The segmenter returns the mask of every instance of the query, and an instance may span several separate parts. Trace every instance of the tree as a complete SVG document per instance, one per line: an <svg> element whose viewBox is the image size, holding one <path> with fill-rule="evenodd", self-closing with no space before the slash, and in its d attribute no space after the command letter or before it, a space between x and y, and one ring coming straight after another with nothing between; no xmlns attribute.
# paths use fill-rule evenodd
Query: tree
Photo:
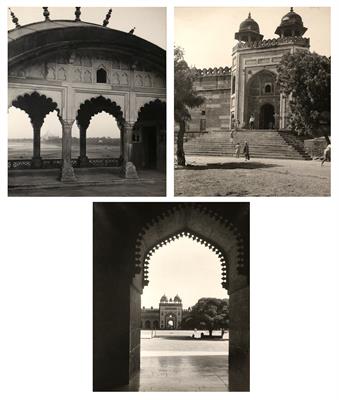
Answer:
<svg viewBox="0 0 339 400"><path fill-rule="evenodd" d="M192 118L188 109L200 106L204 102L204 98L198 95L197 94L193 87L194 72L188 65L184 59L184 51L179 47L175 47L174 54L174 115L175 121L179 126L179 130L177 138L177 161L178 165L185 166L184 140L185 128L186 122Z"/></svg>
<svg viewBox="0 0 339 400"><path fill-rule="evenodd" d="M188 315L183 319L182 324L182 328L186 329L203 328L209 330L209 336L212 336L213 329L228 328L229 316L229 303L228 299L206 298L201 298L192 308Z"/></svg>
<svg viewBox="0 0 339 400"><path fill-rule="evenodd" d="M290 106L291 110L290 124L292 129L300 135L308 135L313 137L324 135L329 144L328 129L330 122L330 102L331 80L331 62L330 58L313 53L305 52L299 52L294 54L285 54L282 59L278 68L278 83L281 89L286 95L291 96ZM320 129L325 125L326 127L325 132Z"/></svg>

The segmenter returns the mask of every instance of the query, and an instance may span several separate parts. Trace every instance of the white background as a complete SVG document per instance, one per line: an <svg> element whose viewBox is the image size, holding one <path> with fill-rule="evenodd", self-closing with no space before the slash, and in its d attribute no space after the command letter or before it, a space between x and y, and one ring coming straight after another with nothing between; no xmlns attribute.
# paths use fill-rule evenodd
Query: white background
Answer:
<svg viewBox="0 0 339 400"><path fill-rule="evenodd" d="M123 397L160 398L158 393L92 393L92 201L112 201L111 198L7 198L7 106L6 102L7 80L7 5L4 1L1 5L1 61L0 202L0 244L0 308L0 398L5 399L78 399ZM332 198L237 198L236 201L251 201L251 392L239 394L231 393L208 394L204 393L184 394L185 397L203 398L248 397L255 399L280 399L293 398L330 400L339 398L338 381L338 303L338 195L337 134L339 130L336 114L338 108L337 47L339 12L334 2L321 2L322 6L332 6L333 104L332 124L334 148L332 167ZM173 98L173 54L173 5L190 6L239 6L251 3L241 1L126 1L97 2L81 1L81 6L168 6L168 155L173 155ZM183 198L173 199L173 159L168 158L168 201L191 201ZM319 6L320 2L308 1L298 1L285 7ZM113 201L148 201L153 198L114 198ZM9 5L40 6L39 2L13 2ZM66 1L58 1L48 5L71 5ZM270 6L273 2L261 1L252 4ZM195 198L194 201L214 201L210 198ZM174 393L163 393L162 398L172 398ZM220 51L228 51L220 43ZM232 197L224 201L235 201Z"/></svg>

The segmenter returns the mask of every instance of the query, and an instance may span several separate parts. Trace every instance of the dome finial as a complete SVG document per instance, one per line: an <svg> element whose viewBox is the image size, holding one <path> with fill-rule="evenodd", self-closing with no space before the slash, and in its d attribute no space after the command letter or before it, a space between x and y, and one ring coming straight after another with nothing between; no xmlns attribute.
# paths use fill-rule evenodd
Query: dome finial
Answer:
<svg viewBox="0 0 339 400"><path fill-rule="evenodd" d="M294 12L294 10L292 6L290 9L290 12Z"/></svg>
<svg viewBox="0 0 339 400"><path fill-rule="evenodd" d="M106 27L108 25L110 17L111 17L112 9L109 9L107 15L106 13L106 17L104 21L103 22L103 26Z"/></svg>
<svg viewBox="0 0 339 400"><path fill-rule="evenodd" d="M80 12L81 7L75 7L75 18L76 16L75 21L77 22L82 20L80 20L81 10Z"/></svg>
<svg viewBox="0 0 339 400"><path fill-rule="evenodd" d="M50 17L50 14L48 10L48 7L42 7L44 11L43 14L44 18L45 16L45 21L49 21L50 20L49 15Z"/></svg>
<svg viewBox="0 0 339 400"><path fill-rule="evenodd" d="M251 19L251 12L249 12L248 17L248 19Z"/></svg>
<svg viewBox="0 0 339 400"><path fill-rule="evenodd" d="M11 8L9 8L11 17L12 17L12 21L15 25L16 28L20 27L20 24L18 23L18 19L15 15L13 11L12 12Z"/></svg>

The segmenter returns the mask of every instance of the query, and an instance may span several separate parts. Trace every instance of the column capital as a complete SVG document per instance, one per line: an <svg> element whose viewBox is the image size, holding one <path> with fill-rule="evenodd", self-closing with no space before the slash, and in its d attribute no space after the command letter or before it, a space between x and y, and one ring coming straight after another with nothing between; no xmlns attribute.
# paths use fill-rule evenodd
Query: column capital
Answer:
<svg viewBox="0 0 339 400"><path fill-rule="evenodd" d="M63 128L68 129L66 128L70 128L72 127L75 120L76 119L68 120L60 118L60 122L61 122Z"/></svg>

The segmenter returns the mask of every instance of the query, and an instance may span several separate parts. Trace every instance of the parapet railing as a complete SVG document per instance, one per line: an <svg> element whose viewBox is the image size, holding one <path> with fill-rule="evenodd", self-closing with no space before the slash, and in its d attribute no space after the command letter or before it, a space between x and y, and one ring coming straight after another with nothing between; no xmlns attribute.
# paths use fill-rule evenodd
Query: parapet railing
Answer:
<svg viewBox="0 0 339 400"><path fill-rule="evenodd" d="M61 168L62 164L62 159L42 159L40 168L33 165L32 159L13 159L8 161L8 170L18 169L48 169ZM72 166L76 168L87 167L117 167L121 166L121 159L117 158L90 158L85 164L80 162L78 158L71 160Z"/></svg>
<svg viewBox="0 0 339 400"><path fill-rule="evenodd" d="M304 47L309 47L309 38L297 37L288 37L284 38L278 38L268 39L260 41L246 42L239 42L233 47L233 51L238 50L236 49L257 48L266 48L277 47L282 45L289 44L298 45Z"/></svg>

